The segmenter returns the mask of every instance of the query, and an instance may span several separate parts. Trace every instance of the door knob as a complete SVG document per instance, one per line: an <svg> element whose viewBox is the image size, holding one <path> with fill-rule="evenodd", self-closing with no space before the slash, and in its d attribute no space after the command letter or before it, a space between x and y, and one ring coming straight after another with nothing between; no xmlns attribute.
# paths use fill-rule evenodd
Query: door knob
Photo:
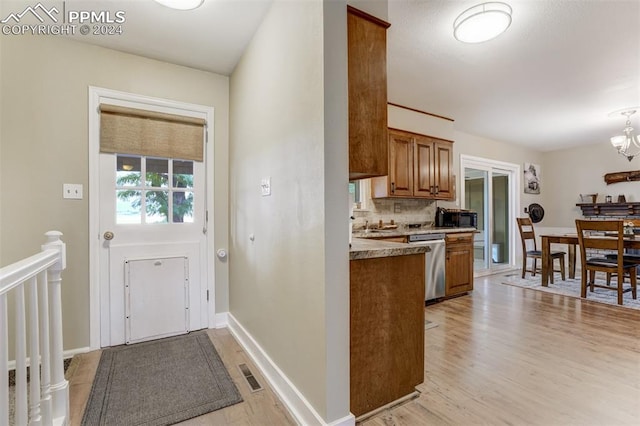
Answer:
<svg viewBox="0 0 640 426"><path fill-rule="evenodd" d="M114 233L110 231L106 231L103 236L105 240L112 240L114 237Z"/></svg>

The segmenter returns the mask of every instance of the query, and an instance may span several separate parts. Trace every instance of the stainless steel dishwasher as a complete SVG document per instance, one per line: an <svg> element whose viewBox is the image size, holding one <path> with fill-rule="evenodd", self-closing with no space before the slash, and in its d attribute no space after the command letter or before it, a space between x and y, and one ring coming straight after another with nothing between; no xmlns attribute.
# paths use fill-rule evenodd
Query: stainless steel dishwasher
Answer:
<svg viewBox="0 0 640 426"><path fill-rule="evenodd" d="M445 296L445 233L425 233L423 234L414 234L408 236L408 243L428 246L431 249L425 253L425 301L431 300Z"/></svg>

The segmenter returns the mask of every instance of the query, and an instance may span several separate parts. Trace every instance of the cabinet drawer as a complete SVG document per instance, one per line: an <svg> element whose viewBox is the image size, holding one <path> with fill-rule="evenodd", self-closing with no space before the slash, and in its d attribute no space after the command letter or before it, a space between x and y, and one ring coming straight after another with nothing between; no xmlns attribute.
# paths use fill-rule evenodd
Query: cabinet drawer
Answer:
<svg viewBox="0 0 640 426"><path fill-rule="evenodd" d="M473 233L454 233L452 234L446 234L446 245L455 244L473 244Z"/></svg>

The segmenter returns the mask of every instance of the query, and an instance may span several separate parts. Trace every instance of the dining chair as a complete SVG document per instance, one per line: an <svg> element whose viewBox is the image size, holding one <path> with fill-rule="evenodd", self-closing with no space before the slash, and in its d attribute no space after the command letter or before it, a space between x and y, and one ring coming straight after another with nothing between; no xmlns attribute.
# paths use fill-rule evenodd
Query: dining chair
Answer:
<svg viewBox="0 0 640 426"><path fill-rule="evenodd" d="M637 280L636 273L637 263L624 261L624 237L622 220L583 220L577 219L576 224L582 265L581 282L581 298L587 298L587 286L591 287L590 292L594 291L595 287L617 291L617 301L618 305L623 305L623 293L631 291L634 300L637 296ZM607 284L595 284L595 278L596 272L603 272L607 274ZM612 275L616 276L616 286L609 285L609 280ZM628 275L631 287L623 289L624 281ZM606 258L607 254L616 254L616 259ZM587 271L590 275L587 282Z"/></svg>
<svg viewBox="0 0 640 426"><path fill-rule="evenodd" d="M538 250L536 240L534 228L530 218L526 217L524 218L516 218L522 243L522 251L523 255L522 264L522 278L525 278L526 272L531 272L532 276L535 276L536 272L540 270L537 266L537 261L538 259L542 260L542 252ZM552 251L550 254L552 265L555 259L559 260L559 270L553 270L549 278L552 285L554 282L554 276L553 272L560 272L563 282L565 279L565 256L566 252L560 251ZM532 260L532 268L527 270L527 261L530 257Z"/></svg>
<svg viewBox="0 0 640 426"><path fill-rule="evenodd" d="M633 253L630 253L630 250L625 249L625 252L623 256L624 261L630 262L635 264L640 265L640 254L635 249ZM632 222L634 229L634 234L636 233L635 229L640 229L640 219L624 219L624 222ZM611 253L604 256L607 258L613 260L617 262L618 257L617 253ZM640 273L640 268L638 268L638 273ZM610 279L608 276L608 283Z"/></svg>

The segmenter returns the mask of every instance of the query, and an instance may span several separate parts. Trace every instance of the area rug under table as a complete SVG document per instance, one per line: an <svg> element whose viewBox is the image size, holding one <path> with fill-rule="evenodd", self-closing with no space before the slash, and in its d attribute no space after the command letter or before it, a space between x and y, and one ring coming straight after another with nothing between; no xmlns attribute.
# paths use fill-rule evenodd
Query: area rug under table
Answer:
<svg viewBox="0 0 640 426"><path fill-rule="evenodd" d="M131 345L115 347L103 350L81 425L171 425L240 402L242 398L208 336L203 330L185 335Z"/></svg>
<svg viewBox="0 0 640 426"><path fill-rule="evenodd" d="M532 289L534 290L580 298L581 288L581 281L579 277L562 281L560 274L554 275L554 284L549 283L548 287L542 287L539 274L532 278L528 272L523 280L520 273L512 273L504 276L502 283L519 287ZM617 292L612 290L597 288L591 293L588 287L586 300L618 306L617 301ZM638 299L633 300L631 292L627 292L623 294L623 303L622 307L640 310L640 291L638 291ZM605 280L596 278L596 283L603 285L606 284ZM625 281L624 288L629 288L629 283ZM615 278L613 284L615 286Z"/></svg>

